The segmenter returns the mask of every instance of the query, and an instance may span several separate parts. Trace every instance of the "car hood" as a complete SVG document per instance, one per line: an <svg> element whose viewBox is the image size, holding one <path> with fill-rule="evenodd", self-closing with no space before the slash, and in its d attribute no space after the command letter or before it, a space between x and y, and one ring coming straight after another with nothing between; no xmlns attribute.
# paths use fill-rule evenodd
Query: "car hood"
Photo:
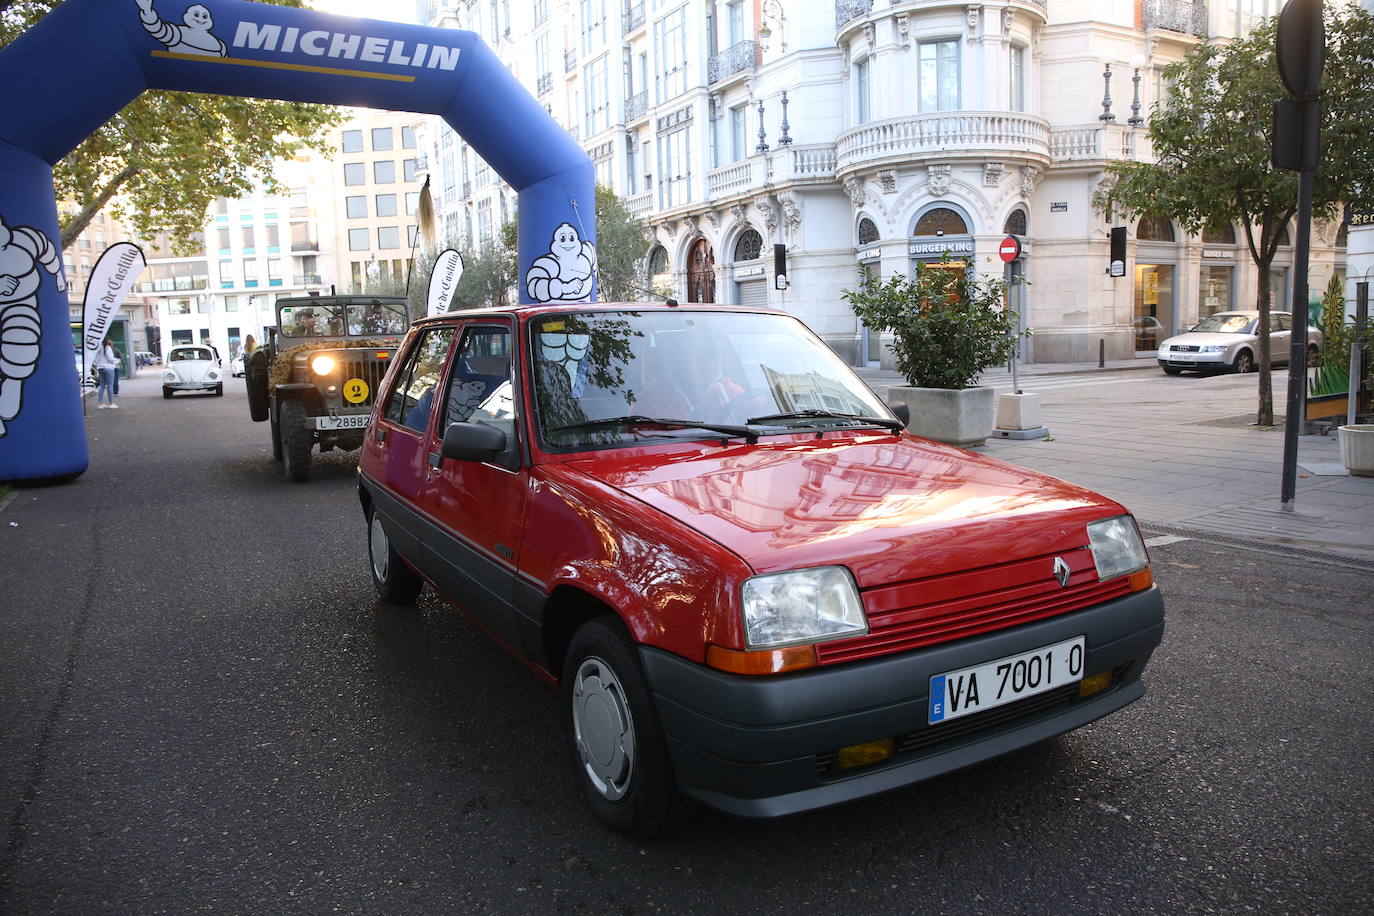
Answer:
<svg viewBox="0 0 1374 916"><path fill-rule="evenodd" d="M218 367L212 361L192 360L182 360L169 363L165 369L175 372L181 380L190 382L201 381L205 380L210 370Z"/></svg>
<svg viewBox="0 0 1374 916"><path fill-rule="evenodd" d="M1196 332L1184 334L1169 338L1162 342L1162 345L1219 345L1226 346L1254 339L1254 335L1244 334L1208 332Z"/></svg>
<svg viewBox="0 0 1374 916"><path fill-rule="evenodd" d="M838 436L832 433L821 439L792 436L751 446L726 447L685 455L679 451L636 454L633 458L611 454L573 462L570 466L667 514L735 552L758 573L835 563L849 566L861 588L989 566L1086 546L1086 522L1124 512L1119 504L1075 485L954 447L915 438L884 435Z"/></svg>

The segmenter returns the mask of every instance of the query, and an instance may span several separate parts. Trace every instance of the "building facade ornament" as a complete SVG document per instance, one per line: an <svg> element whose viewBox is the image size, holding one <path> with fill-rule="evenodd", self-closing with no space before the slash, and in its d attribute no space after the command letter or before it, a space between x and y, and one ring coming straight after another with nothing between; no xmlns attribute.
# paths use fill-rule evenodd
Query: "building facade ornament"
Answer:
<svg viewBox="0 0 1374 916"><path fill-rule="evenodd" d="M855 176L851 176L844 181L844 190L849 197L853 206L857 209L863 207L867 198L867 194L863 180Z"/></svg>
<svg viewBox="0 0 1374 916"><path fill-rule="evenodd" d="M952 167L948 164L935 164L928 167L928 189L930 194L937 197L942 197L948 193L950 185Z"/></svg>
<svg viewBox="0 0 1374 916"><path fill-rule="evenodd" d="M981 29L983 8L981 4L970 4L966 9L967 31L967 40L970 44L980 42L982 38Z"/></svg>
<svg viewBox="0 0 1374 916"><path fill-rule="evenodd" d="M745 226L748 226L747 211L747 205L742 202L731 205L728 210L735 223Z"/></svg>
<svg viewBox="0 0 1374 916"><path fill-rule="evenodd" d="M986 162L984 165L983 184L986 187L997 187L1001 182L1004 172L1004 165L1000 162Z"/></svg>
<svg viewBox="0 0 1374 916"><path fill-rule="evenodd" d="M699 216L695 214L684 216L683 221L684 226L689 237L699 234Z"/></svg>
<svg viewBox="0 0 1374 916"><path fill-rule="evenodd" d="M776 203L770 198L765 196L757 199L754 204L760 215L769 236L771 237L776 231L778 223L778 212Z"/></svg>
<svg viewBox="0 0 1374 916"><path fill-rule="evenodd" d="M1038 170L1031 166L1023 166L1020 170L1020 191L1022 198L1030 199L1041 176Z"/></svg>
<svg viewBox="0 0 1374 916"><path fill-rule="evenodd" d="M794 240L800 228L802 216L799 202L795 194L790 191L782 191L777 196L781 207L784 230L789 241Z"/></svg>
<svg viewBox="0 0 1374 916"><path fill-rule="evenodd" d="M712 209L706 211L703 215L712 230L719 230L721 223L721 214L719 210Z"/></svg>
<svg viewBox="0 0 1374 916"><path fill-rule="evenodd" d="M902 49L906 50L910 49L911 44L910 39L910 13L900 13L893 16L897 25L900 44Z"/></svg>
<svg viewBox="0 0 1374 916"><path fill-rule="evenodd" d="M876 44L876 31L874 23L870 22L864 25L863 30L864 37L871 50Z"/></svg>
<svg viewBox="0 0 1374 916"><path fill-rule="evenodd" d="M895 169L885 169L877 172L876 178L883 193L888 194L894 193L896 189L897 178Z"/></svg>
<svg viewBox="0 0 1374 916"><path fill-rule="evenodd" d="M1014 21L1014 10L1009 6L1001 10L1001 32L1004 37L1009 36L1012 25Z"/></svg>

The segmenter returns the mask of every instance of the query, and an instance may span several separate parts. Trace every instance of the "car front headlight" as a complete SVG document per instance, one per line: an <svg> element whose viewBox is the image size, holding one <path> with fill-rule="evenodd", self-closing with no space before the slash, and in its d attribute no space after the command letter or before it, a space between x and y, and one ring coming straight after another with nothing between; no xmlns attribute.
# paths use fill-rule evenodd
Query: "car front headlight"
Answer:
<svg viewBox="0 0 1374 916"><path fill-rule="evenodd" d="M163 382L173 383L179 380L175 371L168 369L162 373Z"/></svg>
<svg viewBox="0 0 1374 916"><path fill-rule="evenodd" d="M1087 528L1091 550L1099 577L1103 581L1138 571L1148 566L1148 556L1134 519L1128 515L1123 515L1088 523Z"/></svg>
<svg viewBox="0 0 1374 916"><path fill-rule="evenodd" d="M830 566L810 568L757 576L746 580L742 588L742 603L746 645L751 649L778 647L865 634L868 628L857 587L850 572L844 567Z"/></svg>
<svg viewBox="0 0 1374 916"><path fill-rule="evenodd" d="M207 379L211 381L216 380L220 377L220 371L217 369L211 369L207 371Z"/></svg>
<svg viewBox="0 0 1374 916"><path fill-rule="evenodd" d="M331 357L326 355L320 355L313 358L311 362L311 367L315 374L322 376L329 375L334 369L336 365L336 361Z"/></svg>
<svg viewBox="0 0 1374 916"><path fill-rule="evenodd" d="M1205 353L1220 353L1225 351L1226 347L1223 345L1205 345L1200 348L1200 352Z"/></svg>

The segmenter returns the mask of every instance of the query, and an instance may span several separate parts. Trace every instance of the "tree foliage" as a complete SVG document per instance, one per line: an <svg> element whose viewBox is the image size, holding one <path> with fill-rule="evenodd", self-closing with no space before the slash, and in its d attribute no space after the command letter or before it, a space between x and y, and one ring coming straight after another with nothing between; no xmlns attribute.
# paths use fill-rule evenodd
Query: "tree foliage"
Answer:
<svg viewBox="0 0 1374 916"><path fill-rule="evenodd" d="M652 240L646 225L631 215L621 200L610 187L598 185L596 189L598 296L601 301L633 301L641 299L646 294L647 278L647 256Z"/></svg>
<svg viewBox="0 0 1374 916"><path fill-rule="evenodd" d="M274 162L292 158L304 145L325 152L329 150L325 130L342 119L333 106L155 90L142 93L91 135L54 167L62 247L68 247L96 214L105 210L147 239L165 232L175 250L190 251L215 197L239 198L260 179L275 189ZM58 5L58 0L14 0L0 8L0 47L7 45ZM283 6L300 7L308 5L302 0L261 0Z"/></svg>
<svg viewBox="0 0 1374 916"><path fill-rule="evenodd" d="M1147 212L1162 212L1193 233L1206 226L1240 223L1251 258L1260 270L1257 308L1266 318L1260 340L1259 424L1272 426L1273 416L1267 317L1271 298L1269 269L1284 231L1297 211L1298 175L1271 165L1272 103L1288 96L1277 72L1275 53L1276 19L1270 19L1245 38L1226 45L1202 45L1164 72L1173 87L1168 101L1154 108L1148 129L1156 159L1154 163L1119 162L1107 168L1112 180L1094 200L1109 215L1137 216ZM1352 5L1327 14L1327 59L1321 94L1321 144L1314 186L1314 216L1334 218L1341 203L1366 203L1374 189L1374 152L1369 141L1374 126L1374 16Z"/></svg>
<svg viewBox="0 0 1374 916"><path fill-rule="evenodd" d="M1017 349L1018 339L1029 332L1018 332L1018 314L1004 306L1007 284L1001 279L970 275L946 257L941 264L919 266L914 277L895 275L884 282L866 273L860 289L845 291L843 296L866 327L892 334L892 349L899 371L910 385L918 387L961 389L972 386L983 371L1008 360Z"/></svg>

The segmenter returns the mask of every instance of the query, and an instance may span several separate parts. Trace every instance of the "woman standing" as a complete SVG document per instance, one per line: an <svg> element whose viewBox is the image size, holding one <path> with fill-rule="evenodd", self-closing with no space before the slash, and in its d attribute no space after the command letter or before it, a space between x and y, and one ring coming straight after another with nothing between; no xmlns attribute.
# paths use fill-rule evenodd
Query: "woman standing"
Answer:
<svg viewBox="0 0 1374 916"><path fill-rule="evenodd" d="M98 376L97 400L99 409L119 407L114 401L116 374L119 370L119 363L115 355L114 348L107 337L96 351L93 364Z"/></svg>

